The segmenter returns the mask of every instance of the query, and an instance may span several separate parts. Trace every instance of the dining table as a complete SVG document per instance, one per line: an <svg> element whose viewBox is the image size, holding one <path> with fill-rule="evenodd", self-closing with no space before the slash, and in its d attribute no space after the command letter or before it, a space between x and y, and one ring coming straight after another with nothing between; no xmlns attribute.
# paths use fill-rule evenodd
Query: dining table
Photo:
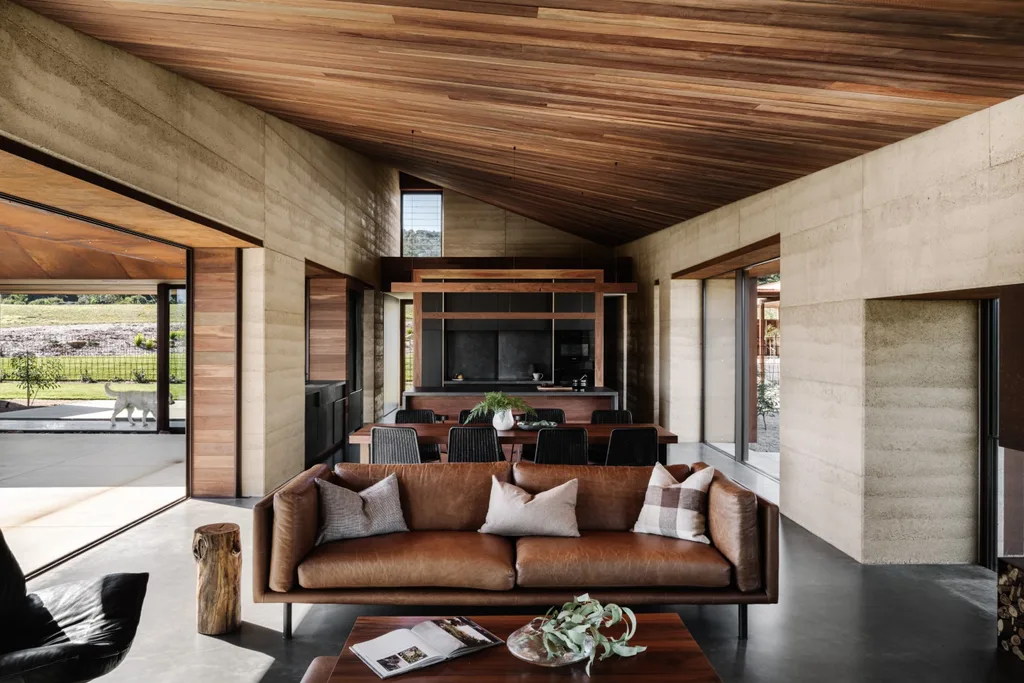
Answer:
<svg viewBox="0 0 1024 683"><path fill-rule="evenodd" d="M405 424L379 423L365 425L349 435L349 443L360 445L360 463L370 463L371 430L375 427L406 427L416 429L418 444L447 446L449 430L458 424L451 422L436 423ZM593 445L607 445L614 429L643 428L656 428L658 432L659 462L666 464L668 445L678 443L678 436L660 425L647 423L615 424L563 423L554 428L585 428L588 433L588 444ZM518 427L508 430L497 430L499 443L504 446L536 445L539 431L523 429Z"/></svg>

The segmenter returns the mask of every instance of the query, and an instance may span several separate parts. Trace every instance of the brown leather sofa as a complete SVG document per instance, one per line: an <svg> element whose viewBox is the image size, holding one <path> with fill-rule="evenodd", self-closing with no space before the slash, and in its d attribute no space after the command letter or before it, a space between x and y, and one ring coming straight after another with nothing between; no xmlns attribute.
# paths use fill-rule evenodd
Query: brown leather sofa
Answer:
<svg viewBox="0 0 1024 683"><path fill-rule="evenodd" d="M306 470L254 507L254 601L285 604L285 637L291 637L291 603L323 603L393 605L512 606L548 607L587 591L597 599L633 606L652 604L735 604L740 606L740 637L746 637L746 605L778 602L778 508L717 472L709 491L708 532L712 545L630 532L643 503L651 468L496 463L403 465L339 464L333 472L324 464ZM537 494L574 478L579 480L577 511L580 538L533 537L509 538L478 533L486 517L492 475ZM314 545L319 523L317 477L360 491L394 472L398 475L403 511L409 532ZM689 475L690 467L678 464L668 468L678 481Z"/></svg>

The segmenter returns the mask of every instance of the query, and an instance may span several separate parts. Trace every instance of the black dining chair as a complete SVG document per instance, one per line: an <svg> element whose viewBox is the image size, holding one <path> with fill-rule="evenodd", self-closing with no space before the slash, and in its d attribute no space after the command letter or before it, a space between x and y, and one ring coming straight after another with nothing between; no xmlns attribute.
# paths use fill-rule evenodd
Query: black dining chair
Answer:
<svg viewBox="0 0 1024 683"><path fill-rule="evenodd" d="M627 410L596 410L592 412L591 420L591 424L633 424L633 417L631 411Z"/></svg>
<svg viewBox="0 0 1024 683"><path fill-rule="evenodd" d="M437 422L437 418L433 410L427 409L408 410L402 409L397 411L395 419L395 424L433 424ZM419 444L418 447L421 461L425 463L434 462L439 462L441 459L440 447L436 444Z"/></svg>
<svg viewBox="0 0 1024 683"><path fill-rule="evenodd" d="M658 462L658 429L651 427L627 427L612 430L607 448L605 466L652 466Z"/></svg>
<svg viewBox="0 0 1024 683"><path fill-rule="evenodd" d="M504 460L497 433L493 426L482 426L463 426L453 427L449 430L448 443L448 463L469 462L496 462Z"/></svg>
<svg viewBox="0 0 1024 683"><path fill-rule="evenodd" d="M475 417L470 420L469 417L472 411L467 409L460 411L459 420L459 424L465 425L466 424L492 424L494 415L493 412L489 411L481 415Z"/></svg>
<svg viewBox="0 0 1024 683"><path fill-rule="evenodd" d="M408 427L372 427L371 432L371 462L375 464L420 464L421 462L417 433L415 429Z"/></svg>
<svg viewBox="0 0 1024 683"><path fill-rule="evenodd" d="M584 465L588 464L588 434L586 428L543 428L538 433L535 462L539 464L551 464Z"/></svg>
<svg viewBox="0 0 1024 683"><path fill-rule="evenodd" d="M137 632L149 577L148 573L119 573L88 580L51 586L30 594L26 590L25 576L0 532L0 680L21 683L78 683L92 680L111 672L126 658Z"/></svg>
<svg viewBox="0 0 1024 683"><path fill-rule="evenodd" d="M591 424L633 424L633 418L632 413L628 410L593 410L591 417ZM591 445L589 451L589 461L594 464L605 464L607 460L607 447L603 445Z"/></svg>
<svg viewBox="0 0 1024 683"><path fill-rule="evenodd" d="M565 414L563 409L551 408L539 408L535 410L535 416L530 416L528 420L544 421L553 422L560 425L566 422ZM536 453L536 446L532 444L523 444L521 447L520 458L524 460L534 461Z"/></svg>

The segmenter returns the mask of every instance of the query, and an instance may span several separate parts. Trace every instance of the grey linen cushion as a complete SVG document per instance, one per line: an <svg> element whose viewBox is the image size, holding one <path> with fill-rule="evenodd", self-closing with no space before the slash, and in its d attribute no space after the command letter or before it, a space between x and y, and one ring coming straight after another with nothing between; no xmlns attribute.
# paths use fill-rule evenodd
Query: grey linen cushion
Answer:
<svg viewBox="0 0 1024 683"><path fill-rule="evenodd" d="M351 538L359 538L383 534L408 531L402 512L397 474L391 475L359 492L319 479L315 479L319 492L319 502L321 525L316 544Z"/></svg>
<svg viewBox="0 0 1024 683"><path fill-rule="evenodd" d="M710 540L705 536L708 505L708 490L715 472L713 466L696 471L680 483L660 463L654 466L641 512L633 529L634 532L657 535L710 544Z"/></svg>
<svg viewBox="0 0 1024 683"><path fill-rule="evenodd" d="M506 536L551 536L580 537L577 524L576 511L578 480L574 479L548 490L532 495L521 488L512 484L499 482L492 474L492 484L486 521L479 531L483 533Z"/></svg>

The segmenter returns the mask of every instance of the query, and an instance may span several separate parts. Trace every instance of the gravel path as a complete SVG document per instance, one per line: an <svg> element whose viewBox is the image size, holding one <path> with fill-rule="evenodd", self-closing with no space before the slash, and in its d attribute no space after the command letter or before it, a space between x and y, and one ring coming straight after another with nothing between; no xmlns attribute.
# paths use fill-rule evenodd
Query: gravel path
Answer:
<svg viewBox="0 0 1024 683"><path fill-rule="evenodd" d="M140 333L147 338L156 338L156 323L108 323L98 324L34 326L0 329L0 357L9 357L26 351L42 356L111 356L156 353L155 349L150 352L135 346L134 337ZM174 351L184 348L185 343L182 339L175 341ZM172 330L184 330L184 324L171 324Z"/></svg>

